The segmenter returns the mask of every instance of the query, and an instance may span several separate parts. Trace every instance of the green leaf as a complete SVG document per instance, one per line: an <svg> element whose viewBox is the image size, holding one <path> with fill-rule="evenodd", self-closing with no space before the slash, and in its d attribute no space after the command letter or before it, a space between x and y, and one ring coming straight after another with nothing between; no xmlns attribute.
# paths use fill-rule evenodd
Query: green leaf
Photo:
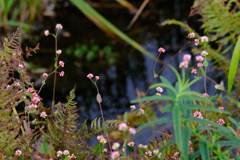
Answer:
<svg viewBox="0 0 240 160"><path fill-rule="evenodd" d="M172 101L172 98L167 96L161 95L163 96L159 96L156 95L152 96L148 96L136 99L130 102L133 103L140 103L152 101Z"/></svg>
<svg viewBox="0 0 240 160"><path fill-rule="evenodd" d="M206 142L201 140L199 143L199 147L202 160L210 160L209 150L208 146Z"/></svg>
<svg viewBox="0 0 240 160"><path fill-rule="evenodd" d="M145 55L146 55L151 58L155 59L155 57L148 51L144 48L138 43L134 40L129 37L121 31L104 17L100 14L86 2L83 0L70 0L72 3L74 5L86 16L92 21L101 29L107 33L109 34L118 36L121 39L136 49Z"/></svg>
<svg viewBox="0 0 240 160"><path fill-rule="evenodd" d="M183 147L182 141L182 137L181 122L181 113L179 107L180 106L174 106L172 112L172 117L173 129L175 138L175 142L179 150L182 152L183 150L182 145Z"/></svg>
<svg viewBox="0 0 240 160"><path fill-rule="evenodd" d="M49 145L47 141L45 139L40 145L40 153L44 154L48 154L49 152Z"/></svg>
<svg viewBox="0 0 240 160"><path fill-rule="evenodd" d="M230 64L228 76L228 94L232 93L231 92L234 81L235 78L237 73L239 61L240 59L240 37L239 35L238 40L235 46L232 57Z"/></svg>

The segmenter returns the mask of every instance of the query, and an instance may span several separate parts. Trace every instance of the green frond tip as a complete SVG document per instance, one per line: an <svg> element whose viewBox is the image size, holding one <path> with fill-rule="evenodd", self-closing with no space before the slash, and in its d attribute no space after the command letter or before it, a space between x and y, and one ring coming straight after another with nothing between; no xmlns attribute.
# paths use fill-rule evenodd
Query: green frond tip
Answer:
<svg viewBox="0 0 240 160"><path fill-rule="evenodd" d="M76 106L76 102L74 100L76 96L75 95L75 86L70 92L67 98L67 99L66 107Z"/></svg>
<svg viewBox="0 0 240 160"><path fill-rule="evenodd" d="M166 20L161 23L160 26L173 25L179 26L180 27L188 32L195 32L196 33L190 26L183 22L173 19L168 19L170 20Z"/></svg>
<svg viewBox="0 0 240 160"><path fill-rule="evenodd" d="M238 40L235 46L232 57L230 64L228 75L228 94L230 94L232 90L233 85L238 69L240 58L240 37L239 35Z"/></svg>

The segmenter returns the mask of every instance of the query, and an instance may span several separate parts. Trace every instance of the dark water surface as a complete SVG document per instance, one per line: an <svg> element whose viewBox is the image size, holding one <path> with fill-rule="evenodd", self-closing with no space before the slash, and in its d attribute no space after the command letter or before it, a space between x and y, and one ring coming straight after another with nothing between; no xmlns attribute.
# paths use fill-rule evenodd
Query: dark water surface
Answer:
<svg viewBox="0 0 240 160"><path fill-rule="evenodd" d="M91 72L100 76L99 86L103 99L103 107L106 118L113 118L129 109L130 101L136 97L136 90L145 92L150 84L156 81L153 77L153 73L154 61L143 55L122 42L115 39L110 38L85 17L77 9L66 2L59 2L56 9L57 16L53 19L47 18L44 19L44 28L51 29L57 23L62 23L65 31L69 33L70 37L61 37L59 47L63 50L63 59L65 62L65 77L60 79L57 84L57 100L64 101L66 96L71 89L76 85L76 97L80 111L81 119L93 119L100 115L99 109L95 100L96 92L95 88L86 77L87 73ZM194 27L198 27L196 22L187 17L193 2L192 0L153 0L146 8L141 16L135 24L130 30L126 29L133 15L125 9L97 8L100 12L114 24L145 47L154 54L157 54L157 50L161 45L167 49L167 53L161 58L166 62L176 66L181 58L172 56L186 43L185 33L177 27L160 27L159 24L167 19L173 18L184 21L189 21ZM109 44L113 46L115 60L114 64L107 64L108 57L101 57L98 60L88 61L84 58L80 58L72 56L64 56L68 47L74 46L77 44L88 44L90 43L98 44L101 47ZM31 61L45 68L51 68L53 62L54 44L51 38L42 37L40 41L41 47L41 53L37 56L33 57ZM45 99L45 103L50 105L52 93L52 80L49 81L42 91L41 96ZM174 76L166 70L161 73L174 81Z"/></svg>

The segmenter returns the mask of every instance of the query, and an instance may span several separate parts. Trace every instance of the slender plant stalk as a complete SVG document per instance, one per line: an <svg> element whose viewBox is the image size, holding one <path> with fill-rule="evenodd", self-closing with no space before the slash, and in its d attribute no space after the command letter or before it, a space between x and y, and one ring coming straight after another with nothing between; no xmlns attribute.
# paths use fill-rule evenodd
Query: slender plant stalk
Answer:
<svg viewBox="0 0 240 160"><path fill-rule="evenodd" d="M57 75L57 68L58 58L58 54L56 53L57 51L58 46L57 39L57 32L55 36L54 35L55 41L55 56L54 71L54 78L53 87L52 102L52 108L54 106L55 102L55 95L56 89Z"/></svg>
<svg viewBox="0 0 240 160"><path fill-rule="evenodd" d="M111 148L110 139L108 134L105 128L105 121L106 123L104 116L102 106L101 101L98 100L98 98L97 98L97 102L100 110L102 121L103 119L103 129L105 133L107 140L110 151L113 150ZM100 97L101 95L99 91L99 89L96 82L91 79L90 78L91 81L94 85L97 91L97 96L99 95Z"/></svg>

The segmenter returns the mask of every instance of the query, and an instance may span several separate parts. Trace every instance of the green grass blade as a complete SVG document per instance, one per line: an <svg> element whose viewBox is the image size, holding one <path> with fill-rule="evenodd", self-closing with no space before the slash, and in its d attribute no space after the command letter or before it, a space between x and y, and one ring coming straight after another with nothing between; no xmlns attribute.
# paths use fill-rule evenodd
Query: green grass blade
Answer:
<svg viewBox="0 0 240 160"><path fill-rule="evenodd" d="M235 77L237 73L239 61L240 59L240 37L239 35L238 40L235 46L232 57L230 64L228 76L228 94L232 93L231 92Z"/></svg>
<svg viewBox="0 0 240 160"><path fill-rule="evenodd" d="M86 2L83 0L70 0L72 3L74 5L86 16L92 21L101 29L107 33L118 36L121 39L134 48L139 51L143 54L153 59L155 59L155 57L138 43L129 37L121 31L104 17L100 14Z"/></svg>
<svg viewBox="0 0 240 160"><path fill-rule="evenodd" d="M202 160L210 160L210 158L208 146L206 142L202 141L199 142L199 147Z"/></svg>

